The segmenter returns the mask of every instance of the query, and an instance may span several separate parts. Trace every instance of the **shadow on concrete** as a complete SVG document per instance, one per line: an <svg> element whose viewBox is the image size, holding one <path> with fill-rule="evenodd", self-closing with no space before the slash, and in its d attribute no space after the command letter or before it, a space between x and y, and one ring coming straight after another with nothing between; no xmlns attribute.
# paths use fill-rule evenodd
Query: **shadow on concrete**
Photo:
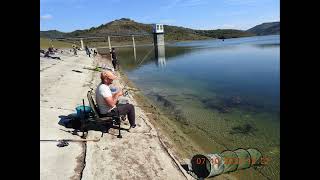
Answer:
<svg viewBox="0 0 320 180"><path fill-rule="evenodd" d="M69 133L73 135L80 136L78 133L80 132L81 134L81 122L80 120L75 113L74 114L70 114L66 116L65 115L61 115L59 116L60 120L59 120L58 124L65 127L66 128L71 129L73 130L67 130L59 129L61 130ZM91 122L86 122L84 126L83 124L83 131L87 133L89 130L98 131L102 133L101 138L105 132L106 133L116 136L119 134L115 133L110 133L109 130L112 129L117 129L118 131L119 127L109 122L101 122L89 121ZM120 129L121 130L125 130L129 132L129 129L121 128Z"/></svg>

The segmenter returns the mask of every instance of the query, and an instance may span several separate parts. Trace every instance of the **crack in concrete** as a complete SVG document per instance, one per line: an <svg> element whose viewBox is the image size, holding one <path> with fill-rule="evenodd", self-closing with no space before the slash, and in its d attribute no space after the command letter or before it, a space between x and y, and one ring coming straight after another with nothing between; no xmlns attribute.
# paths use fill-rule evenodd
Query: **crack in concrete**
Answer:
<svg viewBox="0 0 320 180"><path fill-rule="evenodd" d="M87 144L88 143L84 142L82 144L82 152L80 156L82 156L79 158L82 158L82 161L78 162L78 164L76 168L75 169L76 174L78 171L79 175L79 178L77 180L82 180L84 170L86 166ZM88 84L93 84L94 80L94 73L95 72L91 73L91 79ZM75 180L75 179L72 178L77 175L75 175L70 179Z"/></svg>
<svg viewBox="0 0 320 180"><path fill-rule="evenodd" d="M86 142L82 142L81 144L82 146L82 150L81 154L77 157L76 156L77 164L74 170L76 174L69 178L72 180L81 180L82 178L84 169L86 165L86 156L87 146Z"/></svg>

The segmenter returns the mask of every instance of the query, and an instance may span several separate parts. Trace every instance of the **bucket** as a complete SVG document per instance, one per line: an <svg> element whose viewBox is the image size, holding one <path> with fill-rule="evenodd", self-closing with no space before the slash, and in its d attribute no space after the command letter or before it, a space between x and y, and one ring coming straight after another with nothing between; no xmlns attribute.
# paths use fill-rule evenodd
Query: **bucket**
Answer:
<svg viewBox="0 0 320 180"><path fill-rule="evenodd" d="M76 108L77 116L80 117L83 115L83 111L84 112L86 116L84 117L88 117L88 116L90 112L91 114L92 110L90 106L86 106L80 105L82 106L77 106Z"/></svg>

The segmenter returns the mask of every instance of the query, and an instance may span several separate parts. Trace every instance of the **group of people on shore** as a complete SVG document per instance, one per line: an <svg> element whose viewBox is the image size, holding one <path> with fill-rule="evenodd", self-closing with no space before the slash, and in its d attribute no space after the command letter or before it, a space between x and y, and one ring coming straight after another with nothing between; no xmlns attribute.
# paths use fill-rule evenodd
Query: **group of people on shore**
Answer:
<svg viewBox="0 0 320 180"><path fill-rule="evenodd" d="M115 71L119 70L119 64L116 53L115 48L112 48L110 52L111 60L113 67ZM40 49L40 53L44 54L44 57L55 59L57 59L61 60L61 58L59 57L52 56L49 54L55 54L55 52L58 52L58 49L54 49L53 47L49 47L47 51ZM90 58L93 51L93 57L94 57L99 53L94 49L95 50L91 49L91 51L88 46L85 46L86 55L87 54ZM74 43L72 46L72 49L70 49L70 52L74 51L73 52L76 57L77 55L77 51L80 50ZM63 52L62 50L61 53Z"/></svg>
<svg viewBox="0 0 320 180"><path fill-rule="evenodd" d="M53 47L49 47L47 51L46 51L42 49L40 49L40 54L44 54L44 57L48 58L61 60L61 58L57 56L51 56L58 52L58 49L54 49Z"/></svg>
<svg viewBox="0 0 320 180"><path fill-rule="evenodd" d="M130 124L130 128L136 128L135 117L135 109L133 105L128 103L126 104L119 104L119 98L125 94L123 92L119 87L117 92L111 92L110 86L117 77L112 71L108 70L104 71L100 74L101 81L97 87L95 92L96 96L96 102L99 109L101 115L103 116L118 115L116 114L122 115L126 115L128 118ZM58 49L54 49L53 47L49 47L47 51L40 49L40 54L44 54L44 57L61 60L60 57L51 56L58 52ZM116 53L114 47L110 52L112 63L115 71L119 69L119 67ZM91 53L87 45L85 48L86 54L90 57ZM73 50L75 55L77 55L77 47L73 45ZM97 55L97 51L94 49L93 56Z"/></svg>
<svg viewBox="0 0 320 180"><path fill-rule="evenodd" d="M96 50L95 49L93 50L94 49L89 49L88 46L85 46L85 50L87 55L90 57L91 57L91 53L93 52L93 57L94 57L98 54Z"/></svg>
<svg viewBox="0 0 320 180"><path fill-rule="evenodd" d="M120 115L126 115L128 118L130 124L130 128L136 128L135 117L135 109L133 105L128 103L126 104L119 104L119 98L125 94L123 92L119 87L117 92L112 93L110 86L117 77L112 71L108 70L104 71L100 74L101 81L97 87L95 92L96 96L96 102L100 112L101 116L109 116L116 113ZM112 48L110 52L111 59L114 70L118 70L119 66L115 48ZM48 54L53 54L58 51L58 49L54 49L50 46L47 51L41 50L40 49L40 53L46 54L44 57L48 57L60 59L59 57L53 57ZM91 58L91 52L87 45L85 49L87 55ZM74 45L73 46L74 55L77 55L78 48ZM94 56L97 55L97 51L94 49L93 54Z"/></svg>
<svg viewBox="0 0 320 180"><path fill-rule="evenodd" d="M119 87L117 92L112 93L110 86L117 77L112 71L108 70L104 71L100 74L101 81L96 89L96 102L100 112L101 116L109 116L116 113L120 115L126 115L128 118L130 124L130 128L136 128L135 117L135 109L133 105L128 103L126 104L119 104L119 98L125 94L123 92ZM60 57L51 56L58 52L58 49L54 49L53 47L49 47L47 51L40 49L40 54L44 54L44 57L55 59L60 59ZM114 47L110 52L112 62L114 70L118 70L119 66L116 53ZM90 57L91 53L87 45L85 48L86 54ZM75 55L77 55L77 47L73 45L73 50ZM97 55L97 51L94 49L93 56Z"/></svg>

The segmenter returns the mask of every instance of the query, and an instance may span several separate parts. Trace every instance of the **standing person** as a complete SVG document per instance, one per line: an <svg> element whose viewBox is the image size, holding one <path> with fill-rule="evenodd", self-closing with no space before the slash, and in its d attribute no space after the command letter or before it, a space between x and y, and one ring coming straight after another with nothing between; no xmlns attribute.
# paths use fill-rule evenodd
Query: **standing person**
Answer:
<svg viewBox="0 0 320 180"><path fill-rule="evenodd" d="M115 49L116 48L112 48L111 53L110 51L112 62L114 69L115 70L119 69L119 66L116 54Z"/></svg>
<svg viewBox="0 0 320 180"><path fill-rule="evenodd" d="M110 71L105 71L101 73L101 82L98 86L96 90L96 101L100 112L102 116L107 116L112 114L116 115L118 111L120 115L127 115L130 125L131 129L136 127L135 118L135 109L133 105L128 103L129 104L121 104L117 105L118 99L119 97L123 95L122 89L117 92L113 94L112 93L110 89L110 86L117 77Z"/></svg>
<svg viewBox="0 0 320 180"><path fill-rule="evenodd" d="M90 51L87 45L85 46L86 54L90 57L91 52Z"/></svg>
<svg viewBox="0 0 320 180"><path fill-rule="evenodd" d="M95 57L97 54L97 52L94 48L93 56Z"/></svg>
<svg viewBox="0 0 320 180"><path fill-rule="evenodd" d="M77 50L75 45L72 45L73 49L74 55L77 55Z"/></svg>
<svg viewBox="0 0 320 180"><path fill-rule="evenodd" d="M54 50L51 46L50 48L49 46L48 51L50 54L54 54Z"/></svg>

